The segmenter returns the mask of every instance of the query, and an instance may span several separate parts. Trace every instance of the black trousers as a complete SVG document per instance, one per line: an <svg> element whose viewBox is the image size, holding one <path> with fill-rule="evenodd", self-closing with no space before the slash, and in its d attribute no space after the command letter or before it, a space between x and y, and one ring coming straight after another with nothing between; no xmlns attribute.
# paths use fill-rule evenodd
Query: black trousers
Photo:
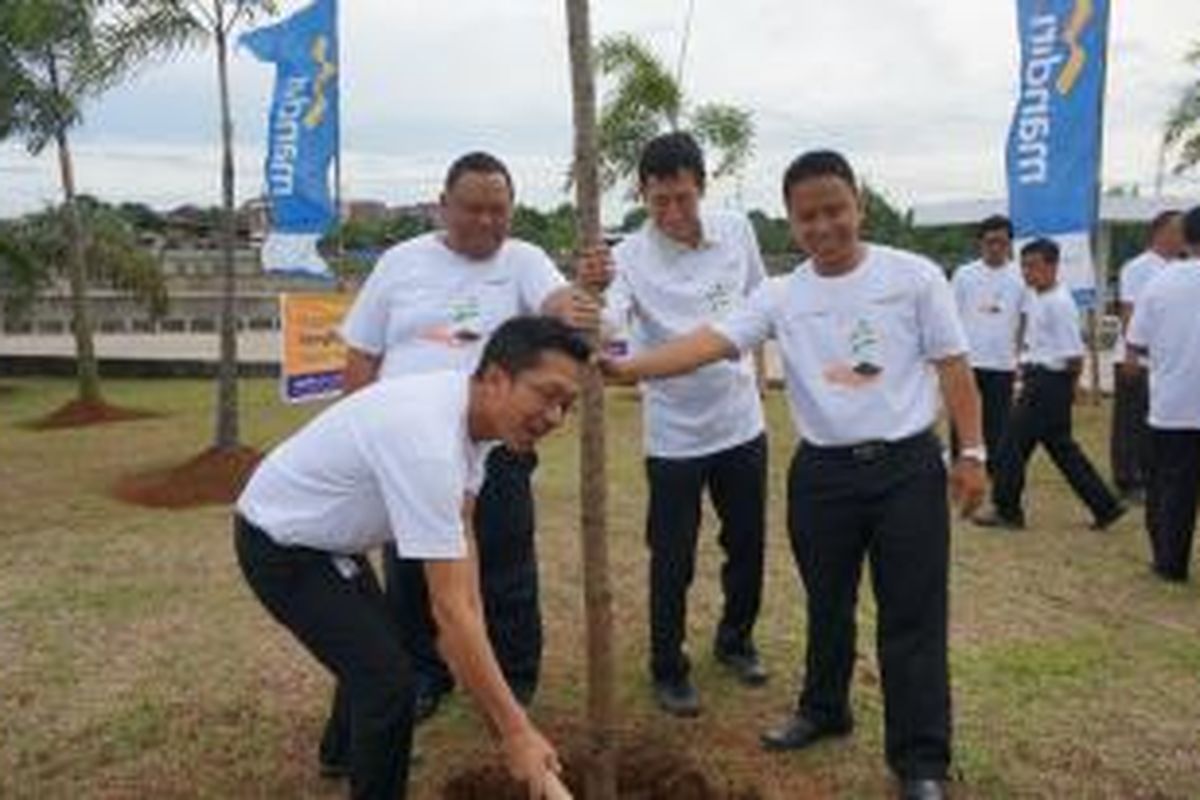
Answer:
<svg viewBox="0 0 1200 800"><path fill-rule="evenodd" d="M988 467L990 473L993 468L993 458L999 447L1010 418L1013 402L1014 372L975 368L973 372L981 400L984 444L989 454ZM951 450L956 455L961 451L957 432L952 429Z"/></svg>
<svg viewBox="0 0 1200 800"><path fill-rule="evenodd" d="M531 479L538 460L533 453L521 454L499 446L488 457L486 478L475 505L474 521L485 615L491 644L510 687L522 702L529 702L535 694L540 674L543 636L534 530L535 518ZM394 547L387 547L384 558L386 596L407 650L412 654L417 692L443 693L453 689L453 679L436 648L436 635L421 561L400 560Z"/></svg>
<svg viewBox="0 0 1200 800"><path fill-rule="evenodd" d="M337 567L330 553L301 547L279 546L264 532L238 515L234 524L234 545L241 568L252 590L274 618L290 630L311 653L337 677L336 695L348 724L351 797L363 800L393 800L406 794L413 725L413 697L408 657L402 648L380 588L364 557L343 560L358 572L347 579Z"/></svg>
<svg viewBox="0 0 1200 800"><path fill-rule="evenodd" d="M997 452L993 483L993 502L999 514L1011 518L1023 518L1021 502L1025 484L1027 463L1037 445L1043 446L1074 492L1087 506L1096 520L1103 520L1115 513L1119 503L1074 439L1072 431L1072 412L1076 377L1072 373L1032 367L1023 372L1023 389L1014 408L1006 433Z"/></svg>
<svg viewBox="0 0 1200 800"><path fill-rule="evenodd" d="M1118 492L1126 493L1144 489L1146 485L1149 460L1150 437L1147 419L1149 397L1148 376L1145 370L1141 370L1134 376L1127 375L1117 364L1114 368L1114 397L1110 436L1110 459L1115 487Z"/></svg>
<svg viewBox="0 0 1200 800"><path fill-rule="evenodd" d="M1197 517L1197 504L1200 493L1200 430L1168 430L1151 428L1149 479L1145 511L1155 571L1167 579L1181 581L1187 580Z"/></svg>
<svg viewBox="0 0 1200 800"><path fill-rule="evenodd" d="M647 541L650 551L650 606L651 674L655 681L677 681L686 678L691 667L683 649L686 630L687 593L694 577L703 492L706 487L720 522L719 542L725 554L721 575L725 603L714 641L717 649L727 653L753 652L752 634L761 603L764 558L767 445L765 433L747 442L724 451L693 458L646 458L648 484Z"/></svg>
<svg viewBox="0 0 1200 800"><path fill-rule="evenodd" d="M793 551L807 595L808 624L805 675L797 710L816 724L834 726L850 723L849 695L855 655L857 597L863 561L869 556L872 585L878 609L877 652L882 673L887 763L903 778L945 778L950 759L951 722L947 643L949 532L946 473L938 439L930 432L897 443L863 445L853 448L823 448L802 444L793 459L788 480L788 526Z"/></svg>

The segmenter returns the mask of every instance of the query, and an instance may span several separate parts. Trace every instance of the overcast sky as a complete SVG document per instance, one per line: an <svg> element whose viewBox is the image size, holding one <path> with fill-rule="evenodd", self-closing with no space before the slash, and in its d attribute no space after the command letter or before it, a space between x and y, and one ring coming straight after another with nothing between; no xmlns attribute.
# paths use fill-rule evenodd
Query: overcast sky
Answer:
<svg viewBox="0 0 1200 800"><path fill-rule="evenodd" d="M845 151L863 175L901 204L1004 194L1003 147L1016 90L1015 0L697 0L683 82L691 100L731 102L752 110L757 127L756 153L739 184L731 179L712 186L712 202L781 213L777 184L785 163L801 150L824 145ZM512 166L522 202L545 207L559 202L572 139L563 0L341 0L344 197L406 202L434 199L446 165L457 153L478 148L493 150ZM211 52L200 52L154 68L85 108L85 124L75 132L79 188L112 200L139 200L161 208L185 202L218 203L217 105ZM1200 40L1200 2L1193 0L1113 0L1103 180L1152 188L1156 172L1159 131L1169 105L1190 76L1182 60L1190 42ZM273 69L239 49L232 65L240 199L262 191L261 161ZM672 65L678 56L688 0L592 0L594 33L631 32L643 38ZM0 144L0 217L39 207L57 197L56 168L50 156L32 160L17 144ZM1169 192L1200 197L1200 177L1167 183ZM610 215L622 205L616 196L607 202Z"/></svg>

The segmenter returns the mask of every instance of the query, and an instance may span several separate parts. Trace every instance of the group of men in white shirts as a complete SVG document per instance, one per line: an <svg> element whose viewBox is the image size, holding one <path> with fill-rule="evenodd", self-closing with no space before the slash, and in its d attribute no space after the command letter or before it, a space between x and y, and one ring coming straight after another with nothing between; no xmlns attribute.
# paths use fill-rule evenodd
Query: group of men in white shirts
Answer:
<svg viewBox="0 0 1200 800"><path fill-rule="evenodd" d="M951 279L971 346L971 359L983 400L984 424L992 457L993 510L975 521L983 526L1022 529L1026 522L1020 502L1026 465L1033 448L1040 442L1092 513L1092 527L1103 531L1124 514L1127 503L1144 502L1153 571L1168 581L1187 579L1200 474L1196 444L1200 431L1200 315L1195 314L1197 295L1191 285L1200 280L1200 209L1163 211L1150 222L1147 250L1122 266L1117 283L1121 328L1114 352L1114 396L1110 443L1110 459L1116 492L1110 491L1075 440L1071 430L1071 407L1084 357L1078 309L1056 272L1058 252L1052 241L1039 238L1023 246L1018 268L1006 255L1013 229L1003 217L988 218L979 227L981 259L959 268ZM1019 368L1023 390L1014 404L1011 389Z"/></svg>
<svg viewBox="0 0 1200 800"><path fill-rule="evenodd" d="M240 564L259 599L337 678L334 706L319 755L326 773L348 775L354 798L394 798L405 793L413 726L457 680L480 704L512 773L539 794L560 768L554 749L524 713L536 687L541 651L531 479L534 443L563 422L591 349L575 331L613 330L632 345L632 355L599 358L609 379L641 385L648 505L650 682L656 702L667 713L689 718L703 712L686 649L687 593L694 576L703 495L707 492L721 525L723 610L712 638L712 655L738 683L757 688L770 681L753 636L762 598L768 450L756 354L769 337L778 343L799 444L789 467L787 529L807 605L807 641L802 688L784 723L761 734L768 750L797 750L853 730L849 693L855 657L857 592L868 561L878 608L886 757L904 799L943 797L951 754L947 622L950 523L947 490L969 515L985 496L990 450L1023 471L1026 444L1009 442L1015 350L1013 315L1025 311L1031 363L1050 372L1076 358L1053 279L1030 298L1006 265L1011 230L993 221L980 229L986 263L961 271L952 288L940 269L922 256L861 241L862 203L854 170L836 151L811 151L796 158L782 177L782 195L795 238L808 257L786 276L767 277L753 230L744 217L700 211L707 176L702 151L687 133L655 138L642 152L637 181L649 218L618 246L580 253L571 287L538 249L508 238L514 187L505 165L487 154L473 153L451 165L441 198L446 229L400 245L381 258L345 322L350 396L331 406L268 456L238 501L235 535ZM1186 373L1200 357L1200 331L1191 363L1163 344L1162 325L1180 327L1173 293L1132 317L1132 352L1149 357L1151 425L1155 425L1156 369ZM1181 523L1181 477L1174 471L1157 515L1162 529ZM944 408L957 438L949 464L933 430ZM380 588L363 553L386 544L386 590ZM1195 436L1166 436L1164 448L1200 450ZM1107 525L1122 506L1105 502L1092 511ZM993 497L998 515L1011 510L1011 489ZM1039 244L1043 275L1058 255ZM1030 433L1035 440L1059 442L1043 425ZM1058 381L1047 377L1045 396L1058 403Z"/></svg>

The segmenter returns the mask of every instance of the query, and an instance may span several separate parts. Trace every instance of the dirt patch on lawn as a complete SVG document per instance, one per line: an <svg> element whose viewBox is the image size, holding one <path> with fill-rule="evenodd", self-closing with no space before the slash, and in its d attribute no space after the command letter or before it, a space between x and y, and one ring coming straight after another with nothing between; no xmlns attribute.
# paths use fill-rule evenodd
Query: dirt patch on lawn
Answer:
<svg viewBox="0 0 1200 800"><path fill-rule="evenodd" d="M157 417L162 415L153 412L112 406L102 401L84 401L76 399L69 402L47 415L29 423L28 427L35 430L52 430L81 427Z"/></svg>
<svg viewBox="0 0 1200 800"><path fill-rule="evenodd" d="M210 449L180 465L152 470L124 477L115 484L111 493L118 499L130 504L149 507L179 509L208 505L233 503L262 457L262 453L252 448L240 446L232 449Z"/></svg>
<svg viewBox="0 0 1200 800"><path fill-rule="evenodd" d="M618 797L622 800L762 800L762 795L754 788L733 786L729 782L710 775L688 758L649 741L623 745L618 752ZM502 766L488 766L462 773L452 778L444 785L442 800L527 800L528 794L524 787L514 782ZM564 765L564 781L576 800L587 800L584 791L584 773L588 759L581 747L568 750Z"/></svg>

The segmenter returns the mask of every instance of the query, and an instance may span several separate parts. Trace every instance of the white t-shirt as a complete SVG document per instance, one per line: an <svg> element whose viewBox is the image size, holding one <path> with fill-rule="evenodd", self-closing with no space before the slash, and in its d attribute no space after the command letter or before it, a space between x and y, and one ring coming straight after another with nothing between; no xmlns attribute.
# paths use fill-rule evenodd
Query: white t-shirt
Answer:
<svg viewBox="0 0 1200 800"><path fill-rule="evenodd" d="M836 277L819 276L810 260L799 265L791 275L770 279L742 306L714 328L744 352L774 335L778 342L786 369L788 393L795 425L803 438L819 446L842 446L877 440L896 441L916 434L934 425L939 408L938 381L933 361L967 353L967 344L948 281L937 266L919 255L878 245L866 245L866 258L850 273Z"/></svg>
<svg viewBox="0 0 1200 800"><path fill-rule="evenodd" d="M1152 279L1171 263L1152 250L1147 250L1124 264L1119 272L1118 299L1121 303L1128 304L1135 308L1142 292ZM1114 348L1114 361L1121 364L1125 359L1127 335L1117 338Z"/></svg>
<svg viewBox="0 0 1200 800"><path fill-rule="evenodd" d="M365 552L394 538L402 559L464 559L467 551L461 512L465 494L476 494L484 476L488 444L472 442L466 425L470 375L456 371L440 371L377 381L329 407L275 449L262 461L236 503L239 512L281 545L298 545L345 555Z"/></svg>
<svg viewBox="0 0 1200 800"><path fill-rule="evenodd" d="M990 267L980 259L960 267L953 275L951 281L958 309L969 343L971 364L973 368L1002 371L1015 371L1017 363L1017 335L1025 290L1025 285L1018 267L1011 262L999 267Z"/></svg>
<svg viewBox="0 0 1200 800"><path fill-rule="evenodd" d="M489 260L472 260L448 248L441 233L434 232L403 242L384 253L364 284L342 326L342 336L351 347L383 357L380 375L386 377L447 369L470 371L476 366L487 338L507 319L525 313L537 313L548 296L567 281L540 248L509 238Z"/></svg>
<svg viewBox="0 0 1200 800"><path fill-rule="evenodd" d="M1150 394L1149 422L1154 428L1200 430L1200 259L1173 263L1149 283L1137 301L1129 330L1129 343L1148 350L1150 366L1149 378Z"/></svg>
<svg viewBox="0 0 1200 800"><path fill-rule="evenodd" d="M723 213L702 215L703 240L698 248L689 248L668 238L650 221L614 249L615 276L606 298L606 321L621 328L628 325L633 352L649 349L717 320L744 302L745 297L765 279L765 270L753 229L745 217ZM746 355L739 360L708 365L686 375L642 382L644 447L647 454L654 457L684 458L710 454L741 444L763 433L764 423L752 356Z"/></svg>
<svg viewBox="0 0 1200 800"><path fill-rule="evenodd" d="M1057 371L1067 370L1068 359L1081 358L1085 352L1080 326L1079 310L1070 292L1065 285L1060 283L1042 294L1028 288L1025 303L1027 317L1024 338L1025 347L1021 362Z"/></svg>

